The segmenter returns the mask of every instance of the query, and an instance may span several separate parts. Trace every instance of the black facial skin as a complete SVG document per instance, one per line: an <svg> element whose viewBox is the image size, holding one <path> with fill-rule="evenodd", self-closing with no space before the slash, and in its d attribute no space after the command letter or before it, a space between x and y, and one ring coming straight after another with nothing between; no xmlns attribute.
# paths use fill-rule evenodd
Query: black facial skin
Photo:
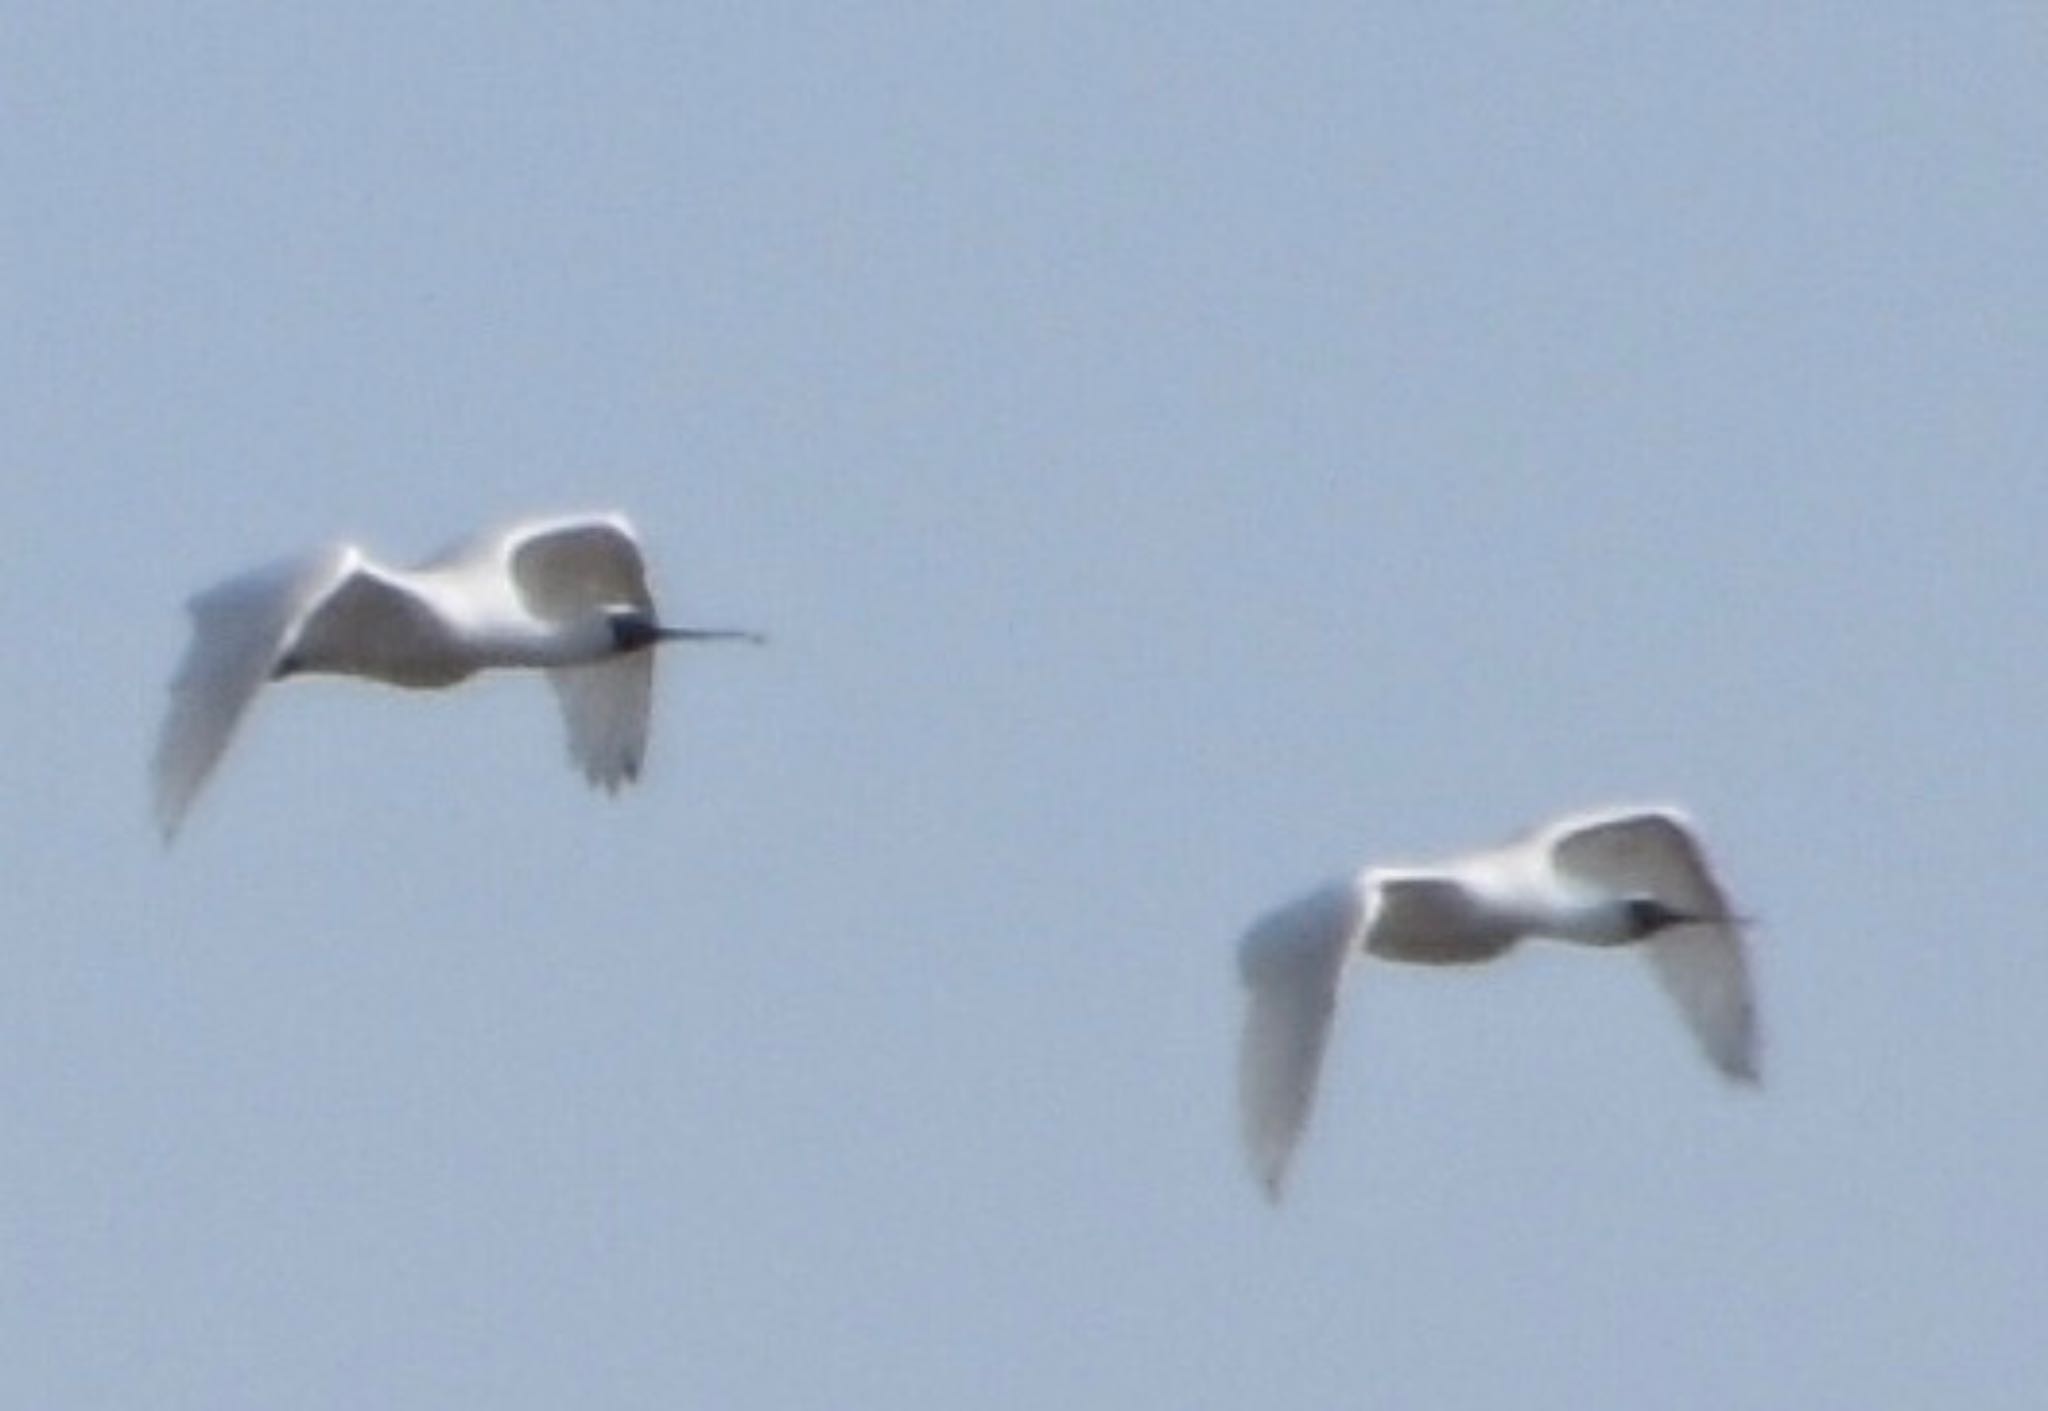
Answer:
<svg viewBox="0 0 2048 1411"><path fill-rule="evenodd" d="M608 617L615 648L622 654L643 650L664 639L667 634L648 614L634 612L614 612Z"/></svg>

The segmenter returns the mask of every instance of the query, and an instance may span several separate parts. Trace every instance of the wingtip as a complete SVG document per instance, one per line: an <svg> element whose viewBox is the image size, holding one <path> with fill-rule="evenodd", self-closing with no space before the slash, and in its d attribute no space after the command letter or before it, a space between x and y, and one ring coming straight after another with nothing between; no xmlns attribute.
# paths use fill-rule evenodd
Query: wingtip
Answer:
<svg viewBox="0 0 2048 1411"><path fill-rule="evenodd" d="M1251 1148L1246 1153L1251 1174L1266 1204L1277 1208L1284 1200L1289 1169L1289 1153Z"/></svg>
<svg viewBox="0 0 2048 1411"><path fill-rule="evenodd" d="M1723 1080L1733 1087L1745 1090L1758 1090L1763 1084L1759 1051L1753 1033L1734 1043L1705 1045L1705 1053L1713 1068Z"/></svg>
<svg viewBox="0 0 2048 1411"><path fill-rule="evenodd" d="M609 797L617 797L622 790L638 781L640 771L636 768L625 768L616 770L585 769L586 780L592 787L603 792Z"/></svg>
<svg viewBox="0 0 2048 1411"><path fill-rule="evenodd" d="M152 800L151 813L151 822L162 847L168 850L175 841L184 821L186 806L169 800L160 795Z"/></svg>

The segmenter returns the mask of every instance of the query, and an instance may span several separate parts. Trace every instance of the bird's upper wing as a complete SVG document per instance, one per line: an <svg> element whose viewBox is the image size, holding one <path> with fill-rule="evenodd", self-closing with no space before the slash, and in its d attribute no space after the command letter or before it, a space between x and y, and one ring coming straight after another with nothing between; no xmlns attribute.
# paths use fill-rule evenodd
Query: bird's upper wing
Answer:
<svg viewBox="0 0 2048 1411"><path fill-rule="evenodd" d="M597 514L529 522L499 532L508 575L529 610L541 618L560 619L613 604L651 609L653 602L638 541L628 521L619 514Z"/></svg>
<svg viewBox="0 0 2048 1411"><path fill-rule="evenodd" d="M630 524L621 515L601 514L532 522L502 532L505 567L521 599L537 617L561 619L615 604L652 609L644 562ZM563 709L571 759L594 784L612 791L638 777L646 751L653 685L654 653L640 651L588 665L553 669L548 674Z"/></svg>
<svg viewBox="0 0 2048 1411"><path fill-rule="evenodd" d="M193 636L171 686L171 701L159 738L153 764L155 820L167 841L174 835L190 805L221 756L252 699L271 674L310 613L361 565L360 554L344 545L251 570L194 596L187 605L193 620Z"/></svg>
<svg viewBox="0 0 2048 1411"><path fill-rule="evenodd" d="M1251 928L1239 947L1239 973L1249 993L1239 1057L1239 1091L1241 1131L1247 1157L1270 1199L1279 1200L1291 1158L1309 1120L1331 1031L1345 962L1365 923L1365 904L1358 887L1348 880L1328 885L1266 915Z"/></svg>
<svg viewBox="0 0 2048 1411"><path fill-rule="evenodd" d="M1672 906L1718 920L1672 927L1651 937L1646 944L1652 969L1677 1005L1707 1057L1729 1078L1752 1083L1759 1079L1759 1037L1748 964L1740 926L1709 866L1688 818L1674 809L1641 809L1580 816L1562 821L1551 832L1554 861L1561 871L1601 885L1651 896Z"/></svg>

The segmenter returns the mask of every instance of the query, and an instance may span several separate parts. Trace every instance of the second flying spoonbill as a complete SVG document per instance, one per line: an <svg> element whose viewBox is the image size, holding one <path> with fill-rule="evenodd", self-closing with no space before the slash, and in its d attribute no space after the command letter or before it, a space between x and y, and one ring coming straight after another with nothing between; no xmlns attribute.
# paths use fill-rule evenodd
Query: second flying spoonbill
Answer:
<svg viewBox="0 0 2048 1411"><path fill-rule="evenodd" d="M1741 926L1713 875L1689 820L1676 808L1611 808L1565 816L1501 846L1426 866L1370 868L1292 901L1256 922L1239 946L1239 964L1249 998L1239 1057L1240 1112L1246 1155L1270 1198L1278 1200L1292 1156L1309 1120L1347 961L1357 953L1420 964L1455 965L1492 960L1526 937L1641 948L1710 1062L1731 1081L1758 1082L1757 1028Z"/></svg>

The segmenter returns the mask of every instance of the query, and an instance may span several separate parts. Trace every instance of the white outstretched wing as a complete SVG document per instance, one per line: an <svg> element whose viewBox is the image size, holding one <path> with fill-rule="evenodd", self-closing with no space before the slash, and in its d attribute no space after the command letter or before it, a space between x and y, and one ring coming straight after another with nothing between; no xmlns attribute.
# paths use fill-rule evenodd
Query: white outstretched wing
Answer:
<svg viewBox="0 0 2048 1411"><path fill-rule="evenodd" d="M535 522L504 532L505 567L525 604L538 617L561 620L617 604L652 610L653 602L637 540L624 516L604 514ZM654 652L639 651L590 665L551 669L548 674L563 709L570 757L594 785L613 791L638 777L646 752L653 688Z"/></svg>
<svg viewBox="0 0 2048 1411"><path fill-rule="evenodd" d="M643 650L593 665L552 669L547 672L563 711L570 757L592 783L611 792L637 779L643 766L648 740L653 684L654 652Z"/></svg>
<svg viewBox="0 0 2048 1411"><path fill-rule="evenodd" d="M1645 947L1654 972L1675 1002L1705 1054L1727 1078L1751 1084L1759 1081L1759 1036L1749 969L1740 925L1710 869L1689 820L1677 810L1659 808L1584 815L1560 822L1551 832L1554 860L1560 870L1618 890L1651 896L1679 909L1723 919L1669 928L1650 938Z"/></svg>
<svg viewBox="0 0 2048 1411"><path fill-rule="evenodd" d="M1331 1032L1344 965L1365 924L1364 903L1359 888L1348 880L1326 886L1270 913L1254 925L1239 946L1239 969L1249 996L1239 1055L1239 1096L1242 1139L1252 1168L1272 1201L1280 1199L1291 1157L1308 1125Z"/></svg>
<svg viewBox="0 0 2048 1411"><path fill-rule="evenodd" d="M531 612L544 619L564 619L610 605L653 606L638 541L629 522L618 514L595 514L529 522L501 531L507 573Z"/></svg>
<svg viewBox="0 0 2048 1411"><path fill-rule="evenodd" d="M160 733L153 766L155 821L167 842L174 836L191 804L217 763L256 693L270 677L309 614L360 565L360 557L352 548L338 546L294 559L280 561L230 579L192 598L188 606L193 620L193 636L172 683L170 705Z"/></svg>

